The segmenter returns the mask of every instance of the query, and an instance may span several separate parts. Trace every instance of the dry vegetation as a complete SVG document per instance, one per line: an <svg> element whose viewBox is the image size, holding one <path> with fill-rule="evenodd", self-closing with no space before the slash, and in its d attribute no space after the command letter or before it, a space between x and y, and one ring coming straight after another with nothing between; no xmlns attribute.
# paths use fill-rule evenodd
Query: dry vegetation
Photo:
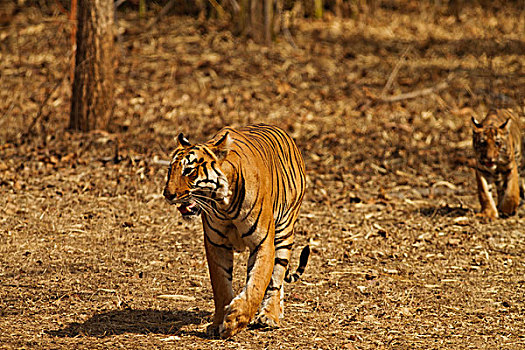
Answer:
<svg viewBox="0 0 525 350"><path fill-rule="evenodd" d="M70 134L66 130L70 100L68 26L64 14L45 15L38 9L26 8L0 30L0 342L2 348L85 349L119 348L352 349L525 349L525 258L524 207L512 218L484 224L474 216L478 208L473 181L469 117L482 114L491 105L523 106L525 86L525 15L519 1L500 9L468 8L455 17L440 7L378 7L374 13L353 19L297 20L291 29L296 48L284 39L267 48L233 37L220 23L200 22L190 18L168 16L146 32L134 13L119 14L120 63L117 68L116 111L110 133ZM286 316L282 328L269 332L249 329L227 341L206 338L204 331L213 310L199 222L186 223L160 196L166 172L162 163L173 144L173 137L182 131L194 141L204 141L225 125L237 126L260 121L277 124L290 132L302 150L307 164L309 187L298 224L297 247L309 243L314 250L303 280L286 288ZM392 102L388 98L412 92L427 94ZM240 267L235 282L238 288L244 279Z"/></svg>

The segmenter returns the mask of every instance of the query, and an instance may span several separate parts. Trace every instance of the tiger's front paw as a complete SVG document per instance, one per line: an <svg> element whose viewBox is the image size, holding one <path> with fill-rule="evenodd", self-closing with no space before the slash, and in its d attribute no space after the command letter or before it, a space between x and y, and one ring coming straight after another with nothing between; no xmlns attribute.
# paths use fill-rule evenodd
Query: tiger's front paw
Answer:
<svg viewBox="0 0 525 350"><path fill-rule="evenodd" d="M209 325L208 325L206 329L206 334L208 337L215 338L219 336L219 329L220 325L218 324L213 323Z"/></svg>
<svg viewBox="0 0 525 350"><path fill-rule="evenodd" d="M248 305L245 299L241 297L237 297L226 307L224 320L220 327L219 326L219 331L221 338L228 338L234 335L247 326L251 319L249 311Z"/></svg>
<svg viewBox="0 0 525 350"><path fill-rule="evenodd" d="M264 311L260 313L255 322L257 326L265 328L271 328L271 329L275 328L279 328L280 324L279 318L274 315L267 313L266 314Z"/></svg>
<svg viewBox="0 0 525 350"><path fill-rule="evenodd" d="M269 297L263 301L263 306L260 311L256 319L256 325L260 327L269 328L278 328L280 325L280 318L283 313L283 305L280 299L279 294L274 294L273 296Z"/></svg>
<svg viewBox="0 0 525 350"><path fill-rule="evenodd" d="M477 213L476 212L476 217L478 217L482 219L484 221L489 222L494 220L498 218L498 213L490 210L484 210L484 211Z"/></svg>

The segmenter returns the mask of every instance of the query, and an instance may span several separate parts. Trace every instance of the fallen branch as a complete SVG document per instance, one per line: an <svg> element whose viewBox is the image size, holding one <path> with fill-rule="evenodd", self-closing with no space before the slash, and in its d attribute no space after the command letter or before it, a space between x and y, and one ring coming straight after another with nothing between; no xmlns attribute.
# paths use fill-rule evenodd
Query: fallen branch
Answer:
<svg viewBox="0 0 525 350"><path fill-rule="evenodd" d="M448 82L441 82L433 87L417 90L410 92L392 96L381 97L377 100L380 102L386 102L388 103L393 102L397 102L403 100L412 99L418 97L427 95L446 89L448 86Z"/></svg>

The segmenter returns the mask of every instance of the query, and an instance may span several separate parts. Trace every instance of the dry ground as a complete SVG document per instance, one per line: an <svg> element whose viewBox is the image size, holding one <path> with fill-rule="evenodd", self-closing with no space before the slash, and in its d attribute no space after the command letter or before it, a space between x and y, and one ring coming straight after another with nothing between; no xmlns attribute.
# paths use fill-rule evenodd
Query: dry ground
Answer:
<svg viewBox="0 0 525 350"><path fill-rule="evenodd" d="M454 18L441 8L409 8L401 5L396 8L378 8L374 13L343 21L335 19L314 22L296 19L291 31L297 48L286 41L277 41L270 49L235 38L219 23L202 23L190 18L168 16L147 32L133 13L119 16L120 62L117 73L115 118L110 133L71 134L66 131L70 98L68 28L64 15L27 8L0 29L0 348L73 349L134 348L223 349L525 349L525 258L524 207L512 218L484 224L474 216L478 208L473 179L469 116L482 115L490 105L523 106L525 86L525 16L520 1L501 9L470 8ZM297 248L309 243L314 250L303 279L286 288L286 317L281 328L270 332L249 329L226 341L207 338L204 332L213 308L199 222L186 223L160 196L167 169L158 161L166 159L175 135L182 131L194 141L204 141L225 125L241 125L260 121L277 124L289 131L302 149L308 169L308 190L297 228ZM381 99L427 88L436 90L426 95L390 103ZM241 266L234 282L238 290L244 277Z"/></svg>

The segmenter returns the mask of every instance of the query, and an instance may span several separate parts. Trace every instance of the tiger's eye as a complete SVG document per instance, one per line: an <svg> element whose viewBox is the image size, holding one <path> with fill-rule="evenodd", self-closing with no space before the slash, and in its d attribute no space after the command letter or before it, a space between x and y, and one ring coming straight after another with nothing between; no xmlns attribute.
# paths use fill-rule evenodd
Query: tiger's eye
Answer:
<svg viewBox="0 0 525 350"><path fill-rule="evenodd" d="M192 174L195 170L195 168L185 168L182 173L183 176L188 176Z"/></svg>

